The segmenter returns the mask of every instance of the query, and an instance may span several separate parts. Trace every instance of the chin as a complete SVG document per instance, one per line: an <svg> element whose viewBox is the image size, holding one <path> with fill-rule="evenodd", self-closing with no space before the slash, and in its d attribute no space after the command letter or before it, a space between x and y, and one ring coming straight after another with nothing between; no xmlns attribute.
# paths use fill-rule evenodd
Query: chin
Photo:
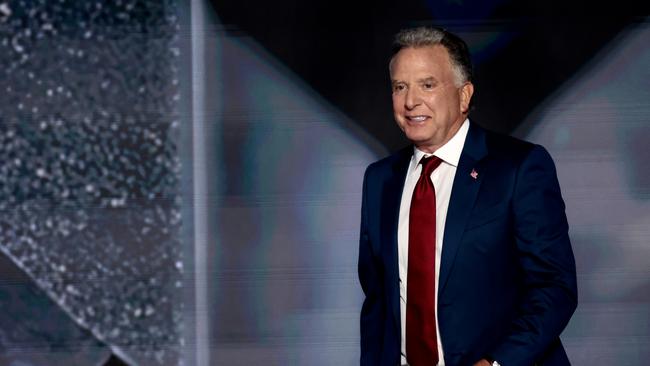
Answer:
<svg viewBox="0 0 650 366"><path fill-rule="evenodd" d="M415 146L421 150L427 152L429 152L427 147L430 145L426 140L413 139L409 139L410 142Z"/></svg>
<svg viewBox="0 0 650 366"><path fill-rule="evenodd" d="M405 135L408 139L414 143L424 143L430 139L430 136L425 136L424 134L416 133L405 133Z"/></svg>

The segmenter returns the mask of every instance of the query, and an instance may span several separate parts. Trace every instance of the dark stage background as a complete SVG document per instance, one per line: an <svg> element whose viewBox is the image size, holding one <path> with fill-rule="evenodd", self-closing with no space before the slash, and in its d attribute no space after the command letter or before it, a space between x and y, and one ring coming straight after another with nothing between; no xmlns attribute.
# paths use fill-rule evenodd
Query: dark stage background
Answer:
<svg viewBox="0 0 650 366"><path fill-rule="evenodd" d="M544 144L554 157L565 200L578 271L580 305L562 338L574 365L643 365L650 356L650 209L650 156L648 148L650 101L650 23L646 7L625 1L605 4L559 1L383 1L367 4L339 1L165 0L67 1L0 1L0 365L358 365L358 319L362 297L356 274L361 182L365 165L407 144L392 120L387 63L392 34L404 26L435 24L458 33L469 42L475 67L476 105L470 117L485 127Z"/></svg>

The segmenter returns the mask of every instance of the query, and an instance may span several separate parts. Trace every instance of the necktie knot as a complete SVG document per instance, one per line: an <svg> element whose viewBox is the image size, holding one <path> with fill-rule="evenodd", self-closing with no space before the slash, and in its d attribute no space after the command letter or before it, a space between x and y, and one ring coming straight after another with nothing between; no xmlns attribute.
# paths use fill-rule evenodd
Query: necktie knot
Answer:
<svg viewBox="0 0 650 366"><path fill-rule="evenodd" d="M423 157L420 161L420 165L421 163L423 167L422 170L422 174L426 176L430 176L435 169L440 165L442 161L439 157L432 155L428 157Z"/></svg>

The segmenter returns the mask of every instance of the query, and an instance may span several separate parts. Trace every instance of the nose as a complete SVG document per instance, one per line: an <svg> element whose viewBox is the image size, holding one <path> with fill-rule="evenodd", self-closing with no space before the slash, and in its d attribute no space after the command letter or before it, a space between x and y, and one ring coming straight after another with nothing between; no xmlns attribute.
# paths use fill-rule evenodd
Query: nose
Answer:
<svg viewBox="0 0 650 366"><path fill-rule="evenodd" d="M405 108L408 110L412 110L416 107L421 103L421 99L416 91L410 88L406 91L405 100Z"/></svg>

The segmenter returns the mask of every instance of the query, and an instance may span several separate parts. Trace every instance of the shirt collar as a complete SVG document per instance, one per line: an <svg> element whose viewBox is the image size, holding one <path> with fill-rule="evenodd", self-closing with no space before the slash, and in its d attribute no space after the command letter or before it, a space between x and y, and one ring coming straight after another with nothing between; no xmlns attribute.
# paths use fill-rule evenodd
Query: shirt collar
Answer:
<svg viewBox="0 0 650 366"><path fill-rule="evenodd" d="M466 118L462 125L453 137L445 144L438 149L432 154L426 153L418 149L414 145L414 150L413 159L415 163L415 167L417 167L417 163L425 156L429 156L434 155L438 157L446 163L455 167L458 165L462 151L469 128L469 119Z"/></svg>

